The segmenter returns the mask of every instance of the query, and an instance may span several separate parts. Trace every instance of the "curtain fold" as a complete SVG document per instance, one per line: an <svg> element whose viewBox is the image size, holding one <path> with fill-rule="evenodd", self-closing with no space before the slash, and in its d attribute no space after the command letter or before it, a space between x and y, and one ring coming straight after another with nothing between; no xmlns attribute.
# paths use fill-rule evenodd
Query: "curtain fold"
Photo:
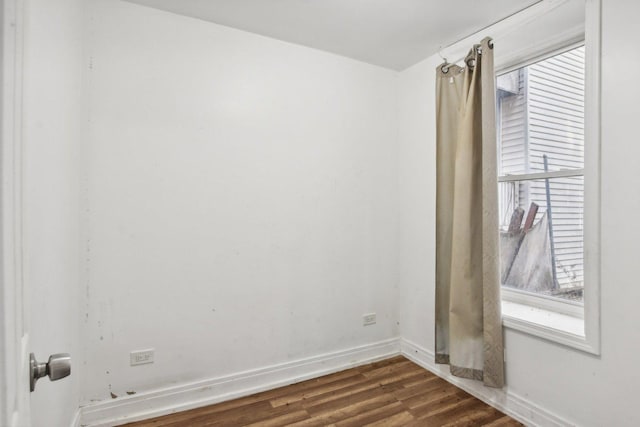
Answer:
<svg viewBox="0 0 640 427"><path fill-rule="evenodd" d="M436 363L449 364L453 375L484 381L486 386L499 387L504 385L503 343L500 302L499 245L495 86L492 45L487 38L472 48L465 60L465 67L445 63L437 68L436 94L437 134L436 255Z"/></svg>

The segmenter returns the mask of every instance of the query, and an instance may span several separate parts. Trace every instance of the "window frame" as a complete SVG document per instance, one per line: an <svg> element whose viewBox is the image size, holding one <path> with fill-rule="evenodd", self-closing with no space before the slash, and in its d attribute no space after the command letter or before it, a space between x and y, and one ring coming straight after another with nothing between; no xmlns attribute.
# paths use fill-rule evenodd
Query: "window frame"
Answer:
<svg viewBox="0 0 640 427"><path fill-rule="evenodd" d="M600 82L601 56L601 0L585 0L585 25L583 30L564 33L518 52L511 57L496 58L495 76L515 70L582 45L585 45L585 127L584 168L564 171L555 171L498 177L500 182L517 181L579 175L584 176L584 288L583 301L581 305L551 297L544 297L526 292L502 288L501 292L503 303L503 323L505 327L533 335L596 355L600 354L600 156ZM582 329L576 327L576 320L582 323Z"/></svg>
<svg viewBox="0 0 640 427"><path fill-rule="evenodd" d="M584 319L584 303L535 293L507 287L502 284L501 289L502 300L514 303ZM498 175L498 183L539 181L545 179L580 177L584 178L585 168L581 168L554 170L546 172L520 173ZM517 63L509 67L497 69L495 73L497 77L548 59L580 47L585 46L585 39L577 40L572 40L567 45L537 54L533 57ZM585 124L585 151L586 149L586 122ZM586 95L586 77L585 79L585 99ZM500 125L498 122L498 133ZM497 147L499 152L501 147Z"/></svg>

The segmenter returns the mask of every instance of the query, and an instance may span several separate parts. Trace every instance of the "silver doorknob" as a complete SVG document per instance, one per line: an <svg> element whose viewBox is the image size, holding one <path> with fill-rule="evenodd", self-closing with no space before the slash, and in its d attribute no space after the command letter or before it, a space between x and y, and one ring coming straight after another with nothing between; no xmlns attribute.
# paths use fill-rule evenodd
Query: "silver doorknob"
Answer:
<svg viewBox="0 0 640 427"><path fill-rule="evenodd" d="M70 375L71 369L71 356L67 353L54 354L50 356L47 363L38 363L33 352L30 355L30 388L32 393L35 389L35 386L38 379L48 375L51 381L55 381Z"/></svg>

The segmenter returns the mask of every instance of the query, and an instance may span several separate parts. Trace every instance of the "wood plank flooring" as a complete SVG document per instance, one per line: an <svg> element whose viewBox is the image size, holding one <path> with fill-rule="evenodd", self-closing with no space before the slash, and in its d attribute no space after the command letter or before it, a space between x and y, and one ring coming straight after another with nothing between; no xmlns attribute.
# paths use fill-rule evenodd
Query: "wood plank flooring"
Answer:
<svg viewBox="0 0 640 427"><path fill-rule="evenodd" d="M401 426L489 426L494 427L517 426L521 424L403 357L399 356L393 358L234 400L196 409L134 423L126 424L131 427L142 427L259 426L263 427L276 426L310 427L319 426L351 427L370 426L382 427Z"/></svg>

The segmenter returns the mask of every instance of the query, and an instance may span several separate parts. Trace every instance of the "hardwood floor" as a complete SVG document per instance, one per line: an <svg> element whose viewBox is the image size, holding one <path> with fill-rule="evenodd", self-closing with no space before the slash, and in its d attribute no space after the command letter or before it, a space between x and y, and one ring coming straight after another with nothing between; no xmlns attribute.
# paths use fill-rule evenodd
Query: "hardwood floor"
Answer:
<svg viewBox="0 0 640 427"><path fill-rule="evenodd" d="M489 426L494 427L517 426L521 424L403 357L393 358L234 400L192 410L129 424L130 427L245 426L293 426L298 427L321 426L351 427L370 426Z"/></svg>

